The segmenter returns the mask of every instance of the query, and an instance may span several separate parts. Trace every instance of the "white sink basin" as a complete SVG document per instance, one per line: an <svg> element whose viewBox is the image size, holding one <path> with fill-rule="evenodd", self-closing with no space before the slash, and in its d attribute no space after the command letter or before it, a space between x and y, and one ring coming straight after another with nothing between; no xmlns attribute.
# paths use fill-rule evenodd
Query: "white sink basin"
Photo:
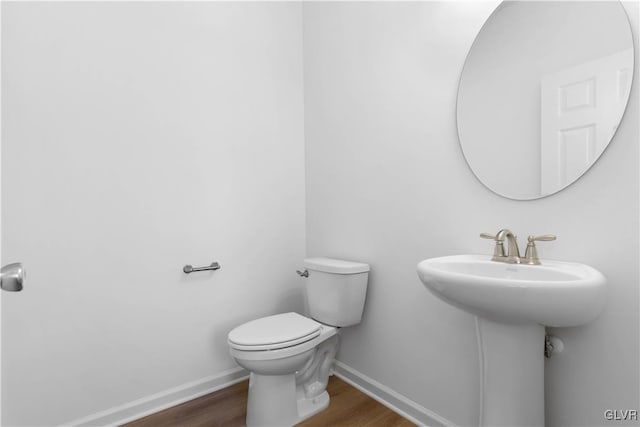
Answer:
<svg viewBox="0 0 640 427"><path fill-rule="evenodd" d="M541 265L508 264L492 261L488 255L456 255L424 260L418 264L418 275L427 288L438 297L448 303L478 316L499 322L512 323L535 323L547 326L564 327L581 325L589 322L596 318L602 310L606 301L606 280L600 272L591 267L577 263L543 260Z"/></svg>
<svg viewBox="0 0 640 427"><path fill-rule="evenodd" d="M577 263L543 260L541 265L508 264L492 261L488 255L460 255L428 259L418 264L418 275L429 290L439 298L450 304L475 315L475 325L478 348L478 363L481 388L478 426L486 427L504 426L517 427L544 426L544 363L543 348L546 326L567 327L588 323L601 313L606 301L605 277L599 272L588 266Z"/></svg>

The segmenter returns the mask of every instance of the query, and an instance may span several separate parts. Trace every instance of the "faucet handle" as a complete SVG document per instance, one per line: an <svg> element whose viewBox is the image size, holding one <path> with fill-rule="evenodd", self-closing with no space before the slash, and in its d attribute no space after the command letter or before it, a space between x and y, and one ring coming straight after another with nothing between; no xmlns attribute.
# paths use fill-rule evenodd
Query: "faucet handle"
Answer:
<svg viewBox="0 0 640 427"><path fill-rule="evenodd" d="M503 240L498 240L498 236L487 233L481 233L480 236L482 238L495 240L495 243L494 252L492 260L507 256L505 254L505 252L503 242Z"/></svg>
<svg viewBox="0 0 640 427"><path fill-rule="evenodd" d="M532 235L528 236L528 242L541 241L552 241L556 240L556 236L554 235L549 235L533 236Z"/></svg>
<svg viewBox="0 0 640 427"><path fill-rule="evenodd" d="M490 239L495 240L497 236L487 233L482 233L481 232L480 237L486 239Z"/></svg>
<svg viewBox="0 0 640 427"><path fill-rule="evenodd" d="M548 235L534 236L530 235L528 238L528 242L523 263L531 265L539 265L541 264L537 254L537 250L535 245L535 241L552 241L556 240L556 235Z"/></svg>

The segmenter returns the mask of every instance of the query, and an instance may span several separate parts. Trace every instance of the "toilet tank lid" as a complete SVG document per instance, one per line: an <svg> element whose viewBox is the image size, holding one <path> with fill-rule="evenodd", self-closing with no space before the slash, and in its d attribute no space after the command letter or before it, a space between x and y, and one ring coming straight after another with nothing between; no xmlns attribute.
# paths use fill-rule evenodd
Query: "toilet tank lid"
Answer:
<svg viewBox="0 0 640 427"><path fill-rule="evenodd" d="M365 263L348 261L323 257L317 257L315 258L306 258L304 261L304 267L310 270L338 274L353 274L367 272L370 270L369 265Z"/></svg>

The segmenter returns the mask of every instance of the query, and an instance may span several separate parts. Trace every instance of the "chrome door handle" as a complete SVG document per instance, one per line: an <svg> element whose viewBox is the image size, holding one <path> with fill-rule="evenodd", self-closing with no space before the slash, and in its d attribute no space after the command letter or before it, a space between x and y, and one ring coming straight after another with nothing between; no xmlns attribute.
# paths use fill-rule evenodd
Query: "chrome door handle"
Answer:
<svg viewBox="0 0 640 427"><path fill-rule="evenodd" d="M22 264L20 263L13 263L5 266L0 269L0 287L2 290L14 292L21 291L23 288L23 284L26 274Z"/></svg>

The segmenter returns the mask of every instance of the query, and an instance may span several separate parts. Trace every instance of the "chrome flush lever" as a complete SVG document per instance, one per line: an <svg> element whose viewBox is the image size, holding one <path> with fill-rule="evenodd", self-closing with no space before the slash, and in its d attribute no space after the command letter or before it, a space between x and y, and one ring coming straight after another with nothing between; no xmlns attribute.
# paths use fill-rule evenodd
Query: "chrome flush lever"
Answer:
<svg viewBox="0 0 640 427"><path fill-rule="evenodd" d="M300 276L305 278L309 276L308 270L305 269L304 271L296 270L296 273Z"/></svg>

